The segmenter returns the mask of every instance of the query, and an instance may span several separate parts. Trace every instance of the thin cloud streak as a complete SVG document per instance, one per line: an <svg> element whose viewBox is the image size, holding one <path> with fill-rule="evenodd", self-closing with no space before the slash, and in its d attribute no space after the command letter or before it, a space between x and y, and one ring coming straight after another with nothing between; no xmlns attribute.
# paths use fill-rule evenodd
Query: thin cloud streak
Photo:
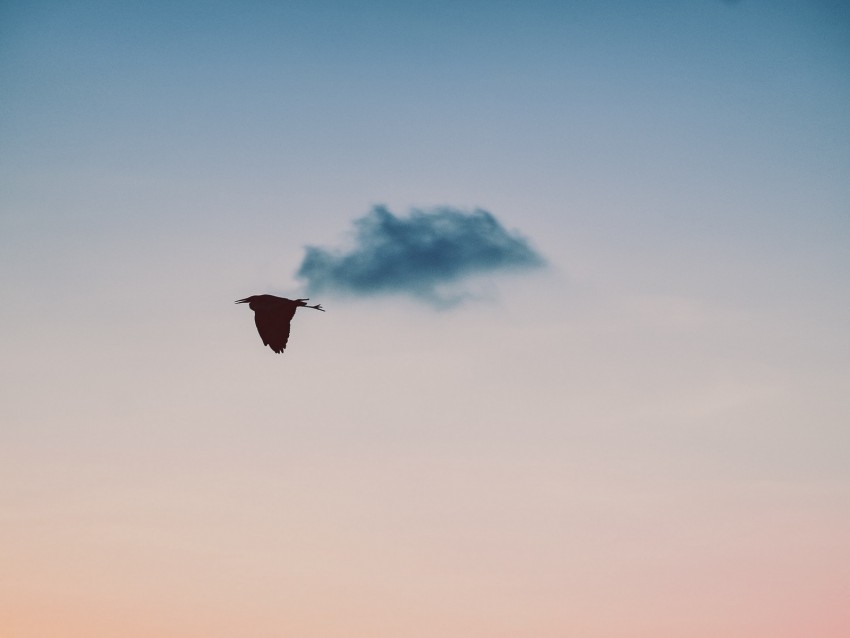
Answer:
<svg viewBox="0 0 850 638"><path fill-rule="evenodd" d="M442 207L427 211L413 209L407 218L398 217L383 206L375 206L366 216L355 220L354 247L348 251L309 246L296 276L305 281L308 294L333 292L358 296L381 294L413 296L439 307L455 306L465 295L461 292L445 293L444 286L459 282L470 275L501 271L537 268L544 266L546 261L532 248L524 237L509 231L488 211L477 209L470 213L451 207Z"/></svg>

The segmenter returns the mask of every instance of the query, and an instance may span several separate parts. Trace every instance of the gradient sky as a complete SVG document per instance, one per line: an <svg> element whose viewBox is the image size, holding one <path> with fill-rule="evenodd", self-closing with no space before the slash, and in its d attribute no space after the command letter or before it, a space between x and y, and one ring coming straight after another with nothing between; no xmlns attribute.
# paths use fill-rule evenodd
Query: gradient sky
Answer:
<svg viewBox="0 0 850 638"><path fill-rule="evenodd" d="M843 638L850 633L850 168L850 9L842 0L476 1L111 2L12 0L0 4L0 393L0 634L13 638L229 638L233 636L320 638ZM402 215L414 207L485 208L546 256L547 269L469 281L473 300L443 312L405 297L320 298L328 313L299 312L284 356L262 347L249 310L232 302L251 294L297 295L305 245L343 246L352 223L377 204Z"/></svg>

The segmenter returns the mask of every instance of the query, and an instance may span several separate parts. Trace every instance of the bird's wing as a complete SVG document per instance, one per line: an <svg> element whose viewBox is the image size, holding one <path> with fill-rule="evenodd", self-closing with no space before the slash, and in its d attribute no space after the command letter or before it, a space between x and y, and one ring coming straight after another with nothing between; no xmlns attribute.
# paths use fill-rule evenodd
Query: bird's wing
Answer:
<svg viewBox="0 0 850 638"><path fill-rule="evenodd" d="M255 323L264 345L268 345L274 352L279 353L283 351L287 344L290 332L290 322L294 314L294 307L291 311L286 307L257 310L255 312Z"/></svg>

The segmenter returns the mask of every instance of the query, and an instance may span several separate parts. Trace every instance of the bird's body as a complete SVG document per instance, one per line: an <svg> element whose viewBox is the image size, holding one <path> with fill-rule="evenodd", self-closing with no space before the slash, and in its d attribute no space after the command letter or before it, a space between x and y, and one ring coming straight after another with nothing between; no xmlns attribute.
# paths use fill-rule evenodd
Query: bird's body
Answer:
<svg viewBox="0 0 850 638"><path fill-rule="evenodd" d="M237 301L234 303L248 303L255 314L255 323L264 345L268 345L275 353L280 353L285 349L290 333L290 323L298 307L305 307L324 311L320 304L312 305L305 304L308 299L299 299L293 300L270 295L264 294L251 296Z"/></svg>

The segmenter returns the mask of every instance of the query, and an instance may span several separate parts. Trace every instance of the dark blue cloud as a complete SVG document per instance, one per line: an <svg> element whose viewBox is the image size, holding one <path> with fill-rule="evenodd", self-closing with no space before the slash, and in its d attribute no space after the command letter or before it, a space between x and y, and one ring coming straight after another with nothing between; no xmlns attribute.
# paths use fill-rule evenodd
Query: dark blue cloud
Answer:
<svg viewBox="0 0 850 638"><path fill-rule="evenodd" d="M491 213L480 209L470 213L447 207L427 211L415 210L406 218L397 217L384 206L376 206L365 216L355 221L355 245L349 252L309 246L296 276L306 281L309 293L337 292L355 295L390 294L409 294L442 306L458 300L457 293L448 297L440 288L458 282L468 275L502 270L541 267L545 262L523 237L507 231Z"/></svg>

